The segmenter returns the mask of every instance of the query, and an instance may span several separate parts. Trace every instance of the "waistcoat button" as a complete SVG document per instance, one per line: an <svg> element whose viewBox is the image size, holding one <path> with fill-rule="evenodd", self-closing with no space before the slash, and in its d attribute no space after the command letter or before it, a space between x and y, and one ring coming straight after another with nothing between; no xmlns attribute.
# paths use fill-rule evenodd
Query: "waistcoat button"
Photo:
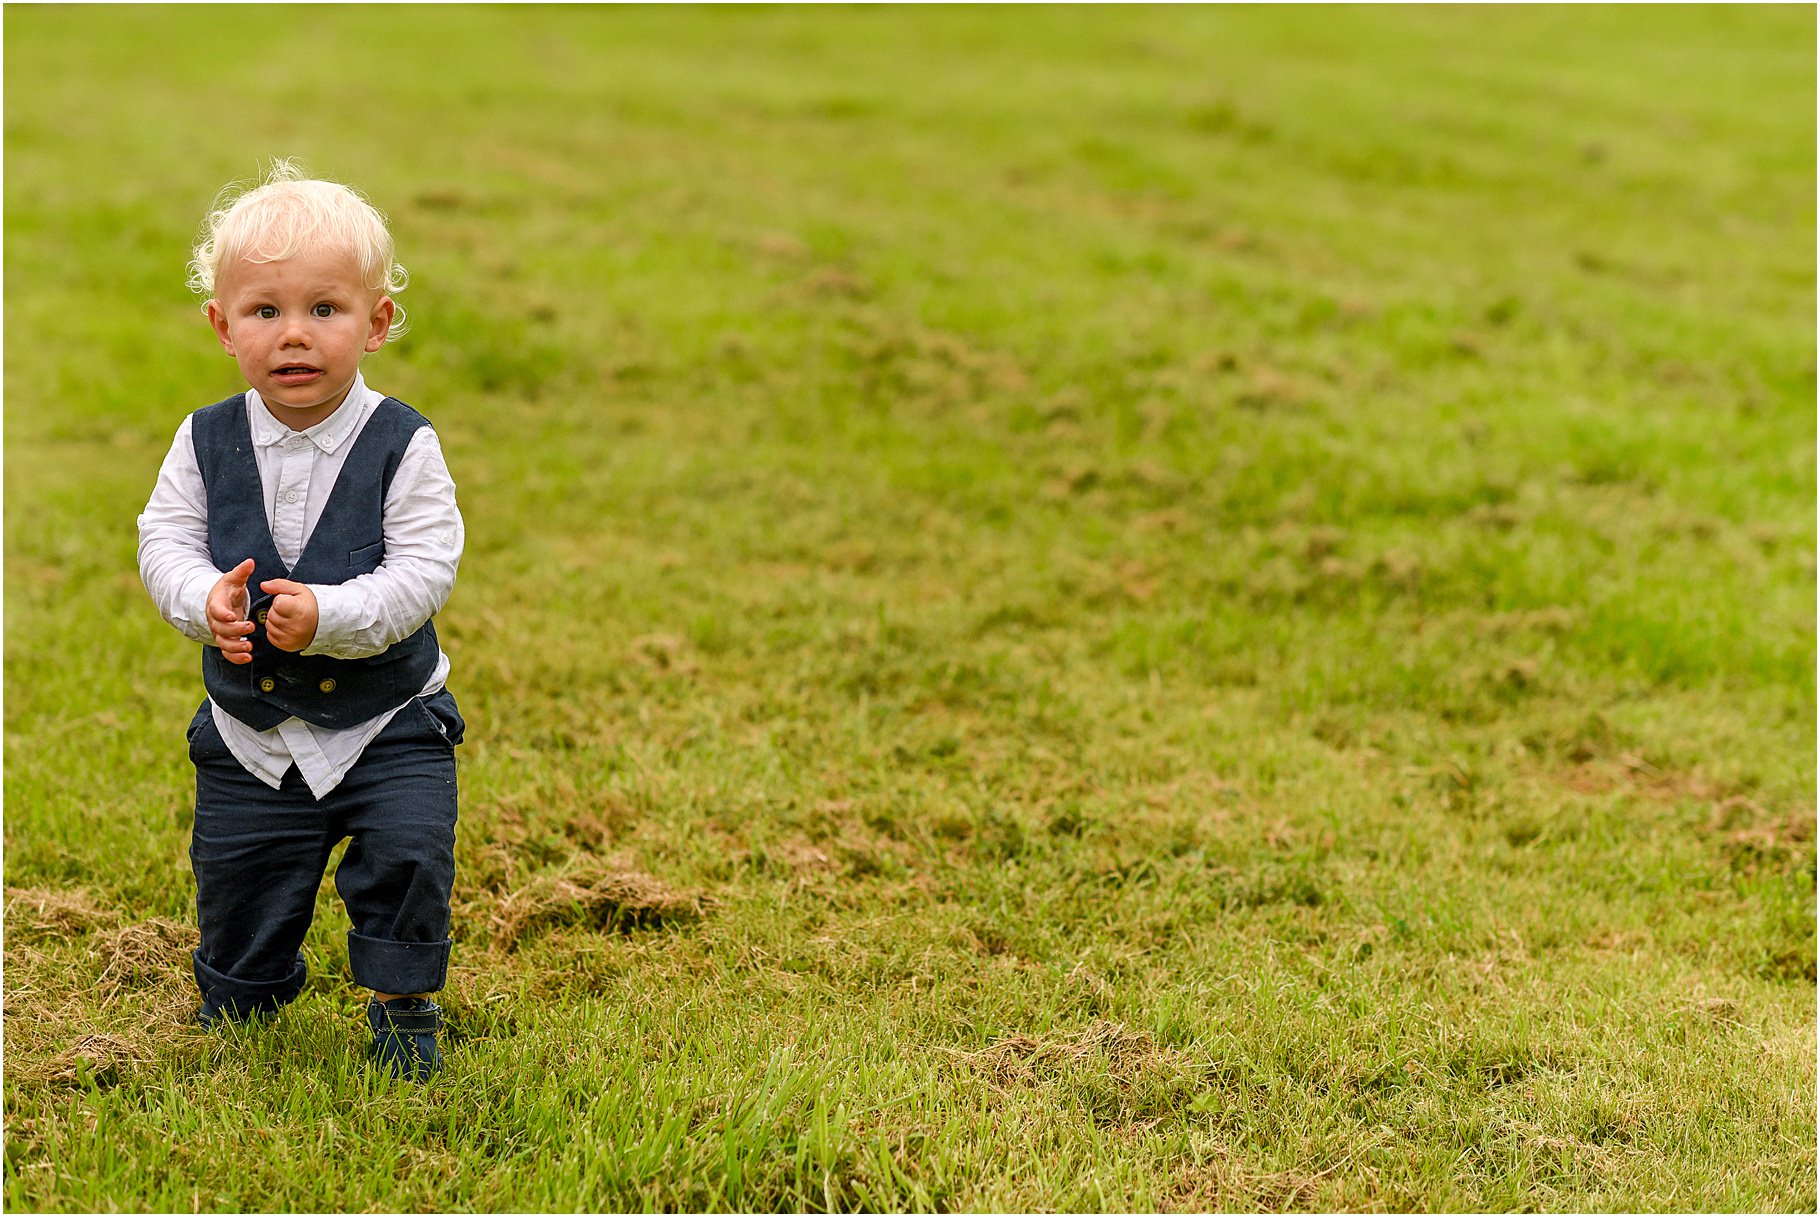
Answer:
<svg viewBox="0 0 1820 1217"><path fill-rule="evenodd" d="M319 685L320 691L326 694L334 691L336 687L336 680L329 678L321 681Z"/></svg>
<svg viewBox="0 0 1820 1217"><path fill-rule="evenodd" d="M277 683L273 677L265 677L259 683L259 687L262 692L269 693L274 692Z"/></svg>

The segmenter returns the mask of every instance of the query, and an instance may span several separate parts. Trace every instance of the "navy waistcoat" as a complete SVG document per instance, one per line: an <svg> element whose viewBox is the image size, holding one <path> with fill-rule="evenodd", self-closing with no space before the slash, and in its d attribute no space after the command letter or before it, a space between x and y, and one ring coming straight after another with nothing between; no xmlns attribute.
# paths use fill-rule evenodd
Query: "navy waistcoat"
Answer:
<svg viewBox="0 0 1820 1217"><path fill-rule="evenodd" d="M405 404L388 397L374 410L347 456L323 510L294 567L285 568L270 532L243 393L195 412L191 421L192 441L206 491L209 547L216 569L229 570L250 556L256 563L248 584L254 628L251 664L232 665L215 646L203 647L203 680L210 697L231 716L256 730L267 730L293 716L329 729L349 728L393 709L419 694L436 667L440 650L430 621L380 654L356 660L284 651L269 643L263 623L273 596L259 592L261 582L279 577L310 584L339 584L376 569L384 559L383 508L397 466L417 429L429 421Z"/></svg>

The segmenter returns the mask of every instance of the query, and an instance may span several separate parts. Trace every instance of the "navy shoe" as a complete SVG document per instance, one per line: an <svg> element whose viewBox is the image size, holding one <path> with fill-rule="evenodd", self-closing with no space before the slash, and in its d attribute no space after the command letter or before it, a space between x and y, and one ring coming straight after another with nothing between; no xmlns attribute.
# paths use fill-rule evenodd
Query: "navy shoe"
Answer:
<svg viewBox="0 0 1820 1217"><path fill-rule="evenodd" d="M371 1052L377 1063L389 1070L396 1077L423 1081L440 1067L442 1058L437 1044L437 1035L442 1023L442 1009L430 998L402 997L385 1002L369 1001L367 1013L374 1035Z"/></svg>
<svg viewBox="0 0 1820 1217"><path fill-rule="evenodd" d="M194 1013L194 1022L210 1032L228 1023L243 1023L255 1020L270 1022L277 1017L277 1006L269 1002L237 1003L232 1001L220 1002L205 998Z"/></svg>

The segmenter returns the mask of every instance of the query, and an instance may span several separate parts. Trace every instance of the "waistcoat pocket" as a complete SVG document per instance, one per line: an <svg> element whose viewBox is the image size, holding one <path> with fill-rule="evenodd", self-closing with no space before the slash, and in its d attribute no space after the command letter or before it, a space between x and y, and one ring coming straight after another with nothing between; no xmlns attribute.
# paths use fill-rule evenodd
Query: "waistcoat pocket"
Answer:
<svg viewBox="0 0 1820 1217"><path fill-rule="evenodd" d="M385 548L383 540L370 545L350 551L348 558L350 577L370 572L380 566L384 558Z"/></svg>

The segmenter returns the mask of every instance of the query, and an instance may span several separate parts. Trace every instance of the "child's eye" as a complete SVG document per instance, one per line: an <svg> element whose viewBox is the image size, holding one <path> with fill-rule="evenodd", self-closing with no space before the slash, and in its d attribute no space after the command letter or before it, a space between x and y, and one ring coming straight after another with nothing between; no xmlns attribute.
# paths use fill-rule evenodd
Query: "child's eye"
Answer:
<svg viewBox="0 0 1820 1217"><path fill-rule="evenodd" d="M335 307L327 303L320 303L312 308L312 314L322 319L332 316L335 311Z"/></svg>
<svg viewBox="0 0 1820 1217"><path fill-rule="evenodd" d="M262 319L274 319L278 314L278 310L273 306L266 305L258 307L255 314Z"/></svg>

